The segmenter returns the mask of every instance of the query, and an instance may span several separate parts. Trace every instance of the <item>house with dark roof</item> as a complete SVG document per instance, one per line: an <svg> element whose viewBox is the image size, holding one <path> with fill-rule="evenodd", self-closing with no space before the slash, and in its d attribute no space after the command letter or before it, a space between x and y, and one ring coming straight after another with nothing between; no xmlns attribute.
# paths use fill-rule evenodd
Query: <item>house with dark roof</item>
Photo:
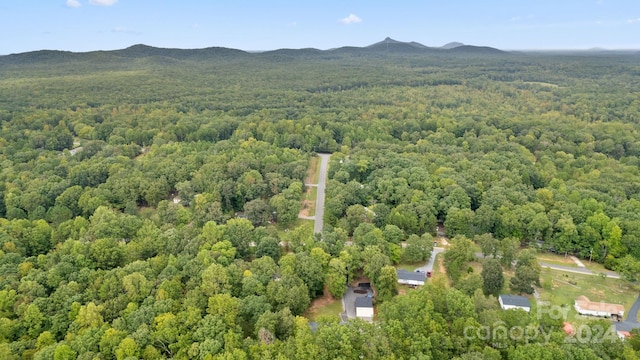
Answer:
<svg viewBox="0 0 640 360"><path fill-rule="evenodd" d="M356 313L356 317L362 319L366 321L373 321L374 313L372 298L368 297L357 297L355 300Z"/></svg>
<svg viewBox="0 0 640 360"><path fill-rule="evenodd" d="M501 294L498 299L501 307L504 310L517 309L521 309L527 312L530 312L531 306L530 302L528 298L522 296L505 294Z"/></svg>
<svg viewBox="0 0 640 360"><path fill-rule="evenodd" d="M398 284L404 284L412 286L421 286L425 284L426 276L424 272L410 272L402 269L398 269L397 272Z"/></svg>

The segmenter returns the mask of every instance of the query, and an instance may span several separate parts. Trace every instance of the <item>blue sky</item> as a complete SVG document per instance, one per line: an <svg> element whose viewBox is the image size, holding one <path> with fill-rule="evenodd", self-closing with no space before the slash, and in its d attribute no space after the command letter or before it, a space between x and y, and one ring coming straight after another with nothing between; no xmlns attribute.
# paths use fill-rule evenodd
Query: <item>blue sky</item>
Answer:
<svg viewBox="0 0 640 360"><path fill-rule="evenodd" d="M141 43L158 47L197 48L220 46L249 50L262 50L311 47L325 49L342 46L365 46L389 37L402 41L416 41L429 46L440 46L453 41L506 49L584 49L598 47L613 49L640 49L640 0L430 0L396 1L358 0L291 1L287 0L5 0L0 0L0 54L5 54L45 49L82 51L118 49Z"/></svg>

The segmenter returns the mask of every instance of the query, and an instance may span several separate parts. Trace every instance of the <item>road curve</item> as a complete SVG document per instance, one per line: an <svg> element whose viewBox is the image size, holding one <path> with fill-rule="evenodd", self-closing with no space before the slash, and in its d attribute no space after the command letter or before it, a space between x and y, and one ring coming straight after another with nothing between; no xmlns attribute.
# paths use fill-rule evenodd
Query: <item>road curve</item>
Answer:
<svg viewBox="0 0 640 360"><path fill-rule="evenodd" d="M328 164L331 154L326 154L322 153L317 155L319 156L321 161L317 187L316 207L315 214L314 233L319 233L323 230L324 224L323 220L324 216L325 198L325 192L328 169Z"/></svg>
<svg viewBox="0 0 640 360"><path fill-rule="evenodd" d="M440 247L435 247L432 252L428 262L424 265L415 269L415 271L430 272L432 272L435 263L435 259L438 254L444 252L445 250L444 248Z"/></svg>

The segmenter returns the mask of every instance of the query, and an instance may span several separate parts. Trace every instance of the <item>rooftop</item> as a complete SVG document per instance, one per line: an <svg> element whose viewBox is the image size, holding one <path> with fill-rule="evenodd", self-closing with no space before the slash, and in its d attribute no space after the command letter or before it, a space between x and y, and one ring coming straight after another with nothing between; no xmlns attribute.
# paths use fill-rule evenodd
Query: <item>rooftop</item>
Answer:
<svg viewBox="0 0 640 360"><path fill-rule="evenodd" d="M590 301L586 296L582 295L575 300L576 305L585 310L596 311L603 311L608 312L612 314L619 314L624 313L624 307L623 305L607 303L603 302L598 302Z"/></svg>
<svg viewBox="0 0 640 360"><path fill-rule="evenodd" d="M397 275L398 279L410 280L417 281L425 281L425 276L426 276L424 272L410 272L405 270L399 269L397 271Z"/></svg>
<svg viewBox="0 0 640 360"><path fill-rule="evenodd" d="M503 305L509 305L514 306L525 307L530 308L531 306L529 299L523 296L504 294L500 294L499 297Z"/></svg>
<svg viewBox="0 0 640 360"><path fill-rule="evenodd" d="M355 306L358 307L367 307L372 308L373 306L372 299L368 297L357 297L355 301Z"/></svg>

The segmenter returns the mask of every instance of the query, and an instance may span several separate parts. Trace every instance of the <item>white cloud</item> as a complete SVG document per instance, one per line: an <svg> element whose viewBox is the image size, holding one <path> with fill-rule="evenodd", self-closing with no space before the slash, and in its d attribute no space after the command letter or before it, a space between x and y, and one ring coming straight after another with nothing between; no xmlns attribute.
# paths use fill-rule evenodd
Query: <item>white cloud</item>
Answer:
<svg viewBox="0 0 640 360"><path fill-rule="evenodd" d="M102 6L109 6L113 5L119 1L117 0L89 0L89 3L93 5Z"/></svg>
<svg viewBox="0 0 640 360"><path fill-rule="evenodd" d="M346 25L352 24L355 23L359 23L363 21L361 18L354 14L351 14L345 18L341 19L340 18L340 22Z"/></svg>
<svg viewBox="0 0 640 360"><path fill-rule="evenodd" d="M637 19L630 19L626 21L629 23L633 23L640 22L640 18L635 18Z"/></svg>
<svg viewBox="0 0 640 360"><path fill-rule="evenodd" d="M68 7L77 8L81 6L81 3L77 0L67 0L66 3L66 4Z"/></svg>

